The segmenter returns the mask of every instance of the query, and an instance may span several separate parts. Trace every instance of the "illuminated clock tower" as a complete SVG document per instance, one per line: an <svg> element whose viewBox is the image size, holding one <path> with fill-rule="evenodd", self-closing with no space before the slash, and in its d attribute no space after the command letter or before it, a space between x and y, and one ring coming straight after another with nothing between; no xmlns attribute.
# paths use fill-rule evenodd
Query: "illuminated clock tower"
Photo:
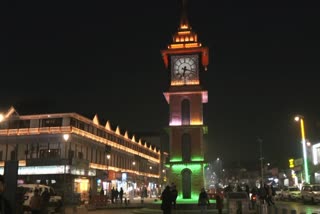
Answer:
<svg viewBox="0 0 320 214"><path fill-rule="evenodd" d="M198 41L197 33L193 32L186 15L186 5L184 0L183 4L180 23L178 30L173 36L173 42L169 44L167 49L161 51L165 66L170 72L171 79L168 91L163 93L169 106L169 158L168 167L170 167L169 182L174 182L177 186L180 199L197 199L201 188L205 185L204 169L207 164L204 155L205 151L203 139L203 135L207 133L207 128L203 123L203 103L207 103L208 99L208 92L202 88L199 73L207 70L208 60L208 48L201 45Z"/></svg>

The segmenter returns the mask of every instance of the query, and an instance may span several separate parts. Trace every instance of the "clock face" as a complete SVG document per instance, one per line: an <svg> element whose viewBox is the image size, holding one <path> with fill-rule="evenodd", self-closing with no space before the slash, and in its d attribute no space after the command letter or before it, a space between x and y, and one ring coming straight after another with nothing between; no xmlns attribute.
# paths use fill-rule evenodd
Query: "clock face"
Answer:
<svg viewBox="0 0 320 214"><path fill-rule="evenodd" d="M185 83L186 84L191 81L199 79L198 78L198 55L183 55L181 56L172 56L172 80L177 81L181 81Z"/></svg>

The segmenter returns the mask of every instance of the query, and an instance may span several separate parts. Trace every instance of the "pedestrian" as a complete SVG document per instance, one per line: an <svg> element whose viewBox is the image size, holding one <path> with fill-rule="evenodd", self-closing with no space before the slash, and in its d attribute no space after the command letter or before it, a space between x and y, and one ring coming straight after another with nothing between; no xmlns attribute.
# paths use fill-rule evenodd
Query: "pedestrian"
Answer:
<svg viewBox="0 0 320 214"><path fill-rule="evenodd" d="M41 212L41 197L39 193L39 190L37 189L34 190L34 195L31 197L30 204L31 213L34 214L40 214Z"/></svg>
<svg viewBox="0 0 320 214"><path fill-rule="evenodd" d="M144 198L147 197L147 188L144 186L143 186L140 193L141 195L141 204L145 203L144 202Z"/></svg>
<svg viewBox="0 0 320 214"><path fill-rule="evenodd" d="M218 214L222 214L223 204L223 199L224 201L223 196L221 191L222 190L218 188L216 194L215 193L216 205L216 209L218 210Z"/></svg>
<svg viewBox="0 0 320 214"><path fill-rule="evenodd" d="M272 197L273 197L272 193L272 189L271 185L265 184L264 188L266 189L266 199L265 199L268 205L269 206L274 205L274 203Z"/></svg>
<svg viewBox="0 0 320 214"><path fill-rule="evenodd" d="M170 189L170 187L171 186L167 185L162 193L160 198L162 201L161 205L161 209L163 212L163 214L171 214L172 204L172 193Z"/></svg>
<svg viewBox="0 0 320 214"><path fill-rule="evenodd" d="M123 201L123 192L124 194L123 189L121 186L119 194L120 202L122 205Z"/></svg>
<svg viewBox="0 0 320 214"><path fill-rule="evenodd" d="M6 198L5 198L3 194L4 194L5 188L5 183L4 176L2 175L0 175L0 213L7 214L12 214L14 213L10 204L9 200Z"/></svg>
<svg viewBox="0 0 320 214"><path fill-rule="evenodd" d="M91 204L92 200L92 190L90 186L88 194L89 196L89 204Z"/></svg>
<svg viewBox="0 0 320 214"><path fill-rule="evenodd" d="M250 188L248 184L245 184L245 190L249 199L250 196Z"/></svg>
<svg viewBox="0 0 320 214"><path fill-rule="evenodd" d="M114 187L112 187L111 194L111 198L112 204L115 203L115 196L116 192Z"/></svg>
<svg viewBox="0 0 320 214"><path fill-rule="evenodd" d="M265 187L263 183L261 183L260 188L258 190L258 194L260 202L260 204L265 204L265 201L267 197L267 193Z"/></svg>
<svg viewBox="0 0 320 214"><path fill-rule="evenodd" d="M115 199L115 203L118 203L118 200L119 192L117 188L115 190L115 197L114 195Z"/></svg>
<svg viewBox="0 0 320 214"><path fill-rule="evenodd" d="M171 190L172 194L172 199L173 207L175 210L176 206L176 201L178 194L178 192L175 184L172 184Z"/></svg>
<svg viewBox="0 0 320 214"><path fill-rule="evenodd" d="M48 190L46 187L41 195L42 201L42 207L43 207L42 209L44 214L47 214L48 212L48 208L50 199L50 195Z"/></svg>
<svg viewBox="0 0 320 214"><path fill-rule="evenodd" d="M210 203L208 195L204 188L201 188L201 191L199 195L198 202L198 206L200 206L200 208L201 214L206 214L207 212L207 206L211 204Z"/></svg>

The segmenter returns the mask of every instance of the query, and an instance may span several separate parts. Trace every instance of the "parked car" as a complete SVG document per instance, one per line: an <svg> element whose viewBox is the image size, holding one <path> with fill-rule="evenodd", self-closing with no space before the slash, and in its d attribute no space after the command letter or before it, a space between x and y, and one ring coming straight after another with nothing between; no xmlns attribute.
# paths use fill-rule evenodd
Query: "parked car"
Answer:
<svg viewBox="0 0 320 214"><path fill-rule="evenodd" d="M291 200L300 200L301 198L301 193L300 189L296 186L291 186L287 187L283 187L285 188L283 189L281 195L281 199L293 201Z"/></svg>
<svg viewBox="0 0 320 214"><path fill-rule="evenodd" d="M309 202L314 203L319 203L320 201L320 184L305 184L307 185L303 185L301 191L301 196L303 203Z"/></svg>
<svg viewBox="0 0 320 214"><path fill-rule="evenodd" d="M39 193L41 196L45 189L47 189L49 193L50 197L49 201L49 205L50 207L59 208L62 206L62 197L56 194L55 190L51 187L46 185L38 184L20 184L19 183L18 188L23 188L25 193L24 194L23 209L26 210L30 210L30 202L31 198L34 194L35 189L39 189Z"/></svg>

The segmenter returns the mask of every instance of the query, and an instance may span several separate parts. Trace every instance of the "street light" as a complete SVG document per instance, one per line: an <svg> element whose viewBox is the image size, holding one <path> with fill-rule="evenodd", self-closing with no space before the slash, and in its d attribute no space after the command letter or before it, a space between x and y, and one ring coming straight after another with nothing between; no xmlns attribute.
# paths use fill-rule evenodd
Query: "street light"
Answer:
<svg viewBox="0 0 320 214"><path fill-rule="evenodd" d="M134 174L134 181L132 185L133 189L133 196L137 195L136 194L137 182L137 177L136 172L132 173ZM135 168L136 165L136 162L134 161L133 160L132 165L134 170L136 170L136 166Z"/></svg>
<svg viewBox="0 0 320 214"><path fill-rule="evenodd" d="M107 164L108 164L111 156L109 155L111 154L107 154L106 156L107 158L107 162L108 160Z"/></svg>
<svg viewBox="0 0 320 214"><path fill-rule="evenodd" d="M66 192L67 194L66 187L67 189L66 181L67 165L67 164L65 161L64 168L64 186L63 184L64 188L63 187L64 191L63 189L64 198L63 196L64 203L65 205L66 199ZM65 142L64 146L65 150L65 159L69 158L67 156L67 145L66 145L70 137L70 135L68 134L63 134L63 138Z"/></svg>
<svg viewBox="0 0 320 214"><path fill-rule="evenodd" d="M63 138L65 142L67 143L70 137L70 135L68 134L63 134ZM67 148L65 143L64 149L65 147L65 158L67 158Z"/></svg>
<svg viewBox="0 0 320 214"><path fill-rule="evenodd" d="M264 157L262 155L262 145L263 141L262 139L258 137L257 141L259 142L259 146L260 156L259 161L260 159L260 163L261 177L261 186L263 186L264 182L264 175L263 171L264 173L263 164Z"/></svg>
<svg viewBox="0 0 320 214"><path fill-rule="evenodd" d="M295 121L300 122L301 133L302 141L303 155L304 165L305 181L306 183L310 183L308 168L307 158L306 143L305 134L304 121L303 116L299 115L295 117Z"/></svg>

